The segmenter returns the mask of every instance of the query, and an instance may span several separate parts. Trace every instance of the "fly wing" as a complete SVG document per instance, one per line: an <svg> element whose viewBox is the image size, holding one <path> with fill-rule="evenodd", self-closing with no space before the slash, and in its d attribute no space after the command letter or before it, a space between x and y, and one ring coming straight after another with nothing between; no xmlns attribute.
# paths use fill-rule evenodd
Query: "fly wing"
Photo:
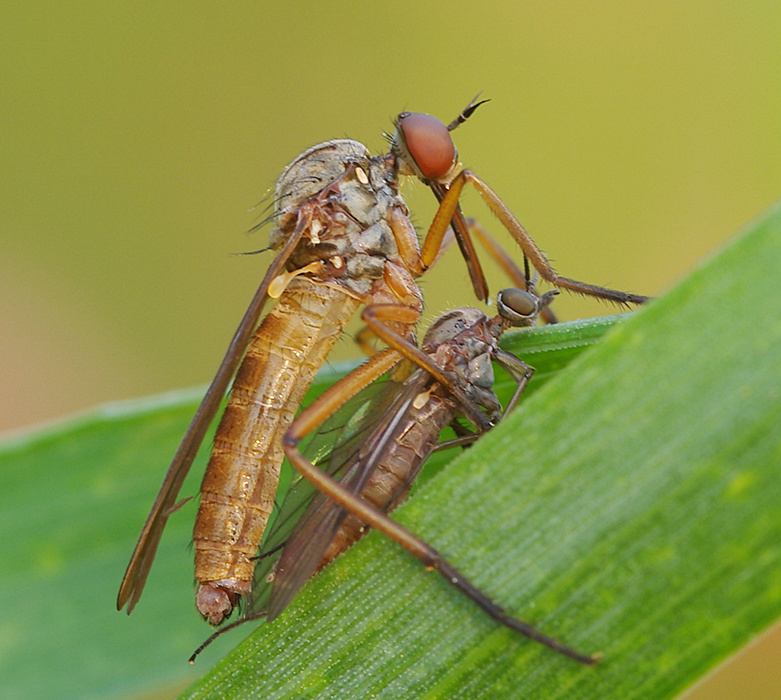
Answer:
<svg viewBox="0 0 781 700"><path fill-rule="evenodd" d="M191 466L205 434L215 414L240 361L251 336L258 322L267 298L269 285L282 271L289 255L300 239L304 228L297 225L295 232L290 236L282 250L272 263L254 296L205 395L190 424L165 476L150 513L143 527L122 581L117 600L117 609L121 610L126 604L128 614L132 611L140 597L146 581L168 518L176 509L178 494Z"/></svg>
<svg viewBox="0 0 781 700"><path fill-rule="evenodd" d="M341 478L340 468L350 465L350 458L360 449L360 445L370 433L371 426L364 416L372 415L372 407L384 404L383 394L387 387L387 382L376 381L351 399L302 443L301 450L311 461L336 479ZM279 557L279 552L290 539L294 530L317 493L316 488L296 472L267 529L257 557L252 590L246 601L245 617L256 615L267 607L271 589L269 577Z"/></svg>
<svg viewBox="0 0 781 700"><path fill-rule="evenodd" d="M320 492L315 497L286 544L276 568L275 578L269 603L269 619L276 617L290 602L300 589L319 568L325 554L349 512ZM402 391L395 399L392 405L375 414L380 417L364 445L346 465L337 467L329 463L329 471L343 474L339 484L352 493L360 494L382 458L388 446L396 437L407 409L420 391Z"/></svg>
<svg viewBox="0 0 781 700"><path fill-rule="evenodd" d="M258 601L252 608L268 604L268 619L276 617L289 603L301 588L320 566L324 556L347 514L345 509L314 489L305 479L299 479L294 488L304 488L309 495L305 510L285 542L280 558L276 565L271 586L264 580L273 567L270 563L265 569L263 580L256 575L256 583L266 588L258 591ZM388 444L395 439L400 424L409 405L420 392L419 383L427 378L426 374L417 372L403 385L390 381L382 392L368 403L362 413L364 419L353 418L347 439L336 445L324 464L324 471L338 480L341 485L353 493L360 493L376 468Z"/></svg>

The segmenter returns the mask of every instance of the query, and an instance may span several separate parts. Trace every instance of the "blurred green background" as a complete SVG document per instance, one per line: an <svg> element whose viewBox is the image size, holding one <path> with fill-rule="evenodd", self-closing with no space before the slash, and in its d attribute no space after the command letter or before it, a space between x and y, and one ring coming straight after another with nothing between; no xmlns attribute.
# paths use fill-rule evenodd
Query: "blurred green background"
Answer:
<svg viewBox="0 0 781 700"><path fill-rule="evenodd" d="M429 112L449 122L479 90L492 101L455 133L461 159L499 192L563 275L641 293L658 294L781 195L781 4L683 2L671 3L413 3L405 0L391 4L304 3L159 4L47 3L5 4L0 32L0 163L0 237L2 264L0 275L0 430L15 429L105 402L208 382L271 256L232 257L232 253L264 247L268 233L245 234L265 213L263 199L286 163L307 147L329 138L352 137L379 153L395 114L405 109ZM760 670L774 672L781 632L696 690L692 697L779 697ZM464 267L455 251L423 281L429 319L452 305L473 304ZM404 189L418 226L426 227L434 210L429 192L411 182ZM563 319L610 312L595 302L566 297L555 302ZM498 233L498 226L474 193L467 194L464 208ZM347 339L338 348L340 358L357 355ZM494 292L504 280L489 269Z"/></svg>

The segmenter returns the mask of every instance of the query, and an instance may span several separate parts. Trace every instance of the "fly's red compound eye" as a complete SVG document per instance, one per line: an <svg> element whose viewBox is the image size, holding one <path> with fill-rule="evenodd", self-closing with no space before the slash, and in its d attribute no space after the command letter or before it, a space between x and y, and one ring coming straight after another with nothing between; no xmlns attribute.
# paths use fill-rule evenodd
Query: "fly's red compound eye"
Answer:
<svg viewBox="0 0 781 700"><path fill-rule="evenodd" d="M431 180L438 181L445 177L451 170L457 158L457 153L453 141L447 128L441 121L434 117L423 113L409 113L399 120L398 126L401 131L409 153L423 177Z"/></svg>

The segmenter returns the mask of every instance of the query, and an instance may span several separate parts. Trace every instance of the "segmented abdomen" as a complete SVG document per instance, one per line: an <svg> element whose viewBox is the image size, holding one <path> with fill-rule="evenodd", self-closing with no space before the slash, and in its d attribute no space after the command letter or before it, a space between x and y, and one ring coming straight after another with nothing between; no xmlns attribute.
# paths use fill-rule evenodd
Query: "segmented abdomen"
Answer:
<svg viewBox="0 0 781 700"><path fill-rule="evenodd" d="M254 334L235 379L228 404L217 431L213 449L201 487L201 500L194 531L195 575L199 583L219 581L221 587L243 594L248 592L253 576L254 563L251 558L255 555L274 504L283 456L282 439L316 373L361 302L332 285L316 284L305 277L294 279Z"/></svg>

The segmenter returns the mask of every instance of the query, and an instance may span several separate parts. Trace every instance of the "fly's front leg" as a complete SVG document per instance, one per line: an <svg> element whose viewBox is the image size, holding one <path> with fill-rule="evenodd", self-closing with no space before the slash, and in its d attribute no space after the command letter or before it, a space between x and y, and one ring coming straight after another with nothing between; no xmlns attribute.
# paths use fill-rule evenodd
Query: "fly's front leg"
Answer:
<svg viewBox="0 0 781 700"><path fill-rule="evenodd" d="M435 446L433 451L439 451L456 447L470 447L483 433L468 433L452 439L443 441L439 443ZM453 423L450 427L456 430L457 423Z"/></svg>
<svg viewBox="0 0 781 700"><path fill-rule="evenodd" d="M296 435L295 444L302 438L314 430L346 402L374 381L395 367L402 359L400 355L390 347L370 357L367 361L334 384L310 404L292 423L285 437L285 445L288 445L288 436Z"/></svg>
<svg viewBox="0 0 781 700"><path fill-rule="evenodd" d="M360 349L366 356L371 357L377 354L378 350L374 347L375 335L366 325L355 334L354 340Z"/></svg>
<svg viewBox="0 0 781 700"><path fill-rule="evenodd" d="M472 218L467 218L466 223L469 230L480 242L490 256L499 266L514 286L527 291L530 286L534 287L536 273L530 281L528 271L521 271L507 251L489 234L485 228ZM559 322L555 313L549 306L545 306L540 312L540 318L547 324L554 324ZM528 268L528 258L524 256L524 261Z"/></svg>
<svg viewBox="0 0 781 700"><path fill-rule="evenodd" d="M464 186L468 181L472 184L491 210L499 219L521 248L541 277L554 286L585 295L604 299L621 305L634 304L641 304L648 301L648 297L609 289L559 276L553 269L545 256L522 225L498 195L480 178L470 170L462 170L449 185L447 192L442 201L437 216L442 218L451 217L458 207L458 201Z"/></svg>
<svg viewBox="0 0 781 700"><path fill-rule="evenodd" d="M497 363L510 374L516 383L516 388L502 415L503 418L516 407L520 399L535 371L535 369L516 356L499 348L494 358Z"/></svg>
<svg viewBox="0 0 781 700"><path fill-rule="evenodd" d="M418 249L417 234L406 213L399 207L393 207L390 213L389 222L402 258L413 276L417 277L433 266L448 243L449 231L453 231L463 254L476 296L482 301L486 301L488 297L488 287L475 250L468 233L468 227L460 211L447 218L435 216L424 240L422 248ZM444 187L432 183L435 193L440 191L444 194ZM449 228L452 220L453 228Z"/></svg>
<svg viewBox="0 0 781 700"><path fill-rule="evenodd" d="M451 218L448 222L453 232L467 266L476 296L482 301L488 301L489 291L485 277L470 235L470 228L458 204L457 204ZM424 242L423 255L427 252L426 245L436 222L436 232L433 236L432 245L440 239L439 230L445 223L443 218L437 219L435 214L435 219ZM437 198L441 203L448 189L440 183L430 182L429 185Z"/></svg>
<svg viewBox="0 0 781 700"><path fill-rule="evenodd" d="M486 229L471 217L465 220L471 235L474 234L488 253L491 258L496 262L512 283L512 285L520 289L527 290L529 286L528 275L520 269L507 251L488 233Z"/></svg>

